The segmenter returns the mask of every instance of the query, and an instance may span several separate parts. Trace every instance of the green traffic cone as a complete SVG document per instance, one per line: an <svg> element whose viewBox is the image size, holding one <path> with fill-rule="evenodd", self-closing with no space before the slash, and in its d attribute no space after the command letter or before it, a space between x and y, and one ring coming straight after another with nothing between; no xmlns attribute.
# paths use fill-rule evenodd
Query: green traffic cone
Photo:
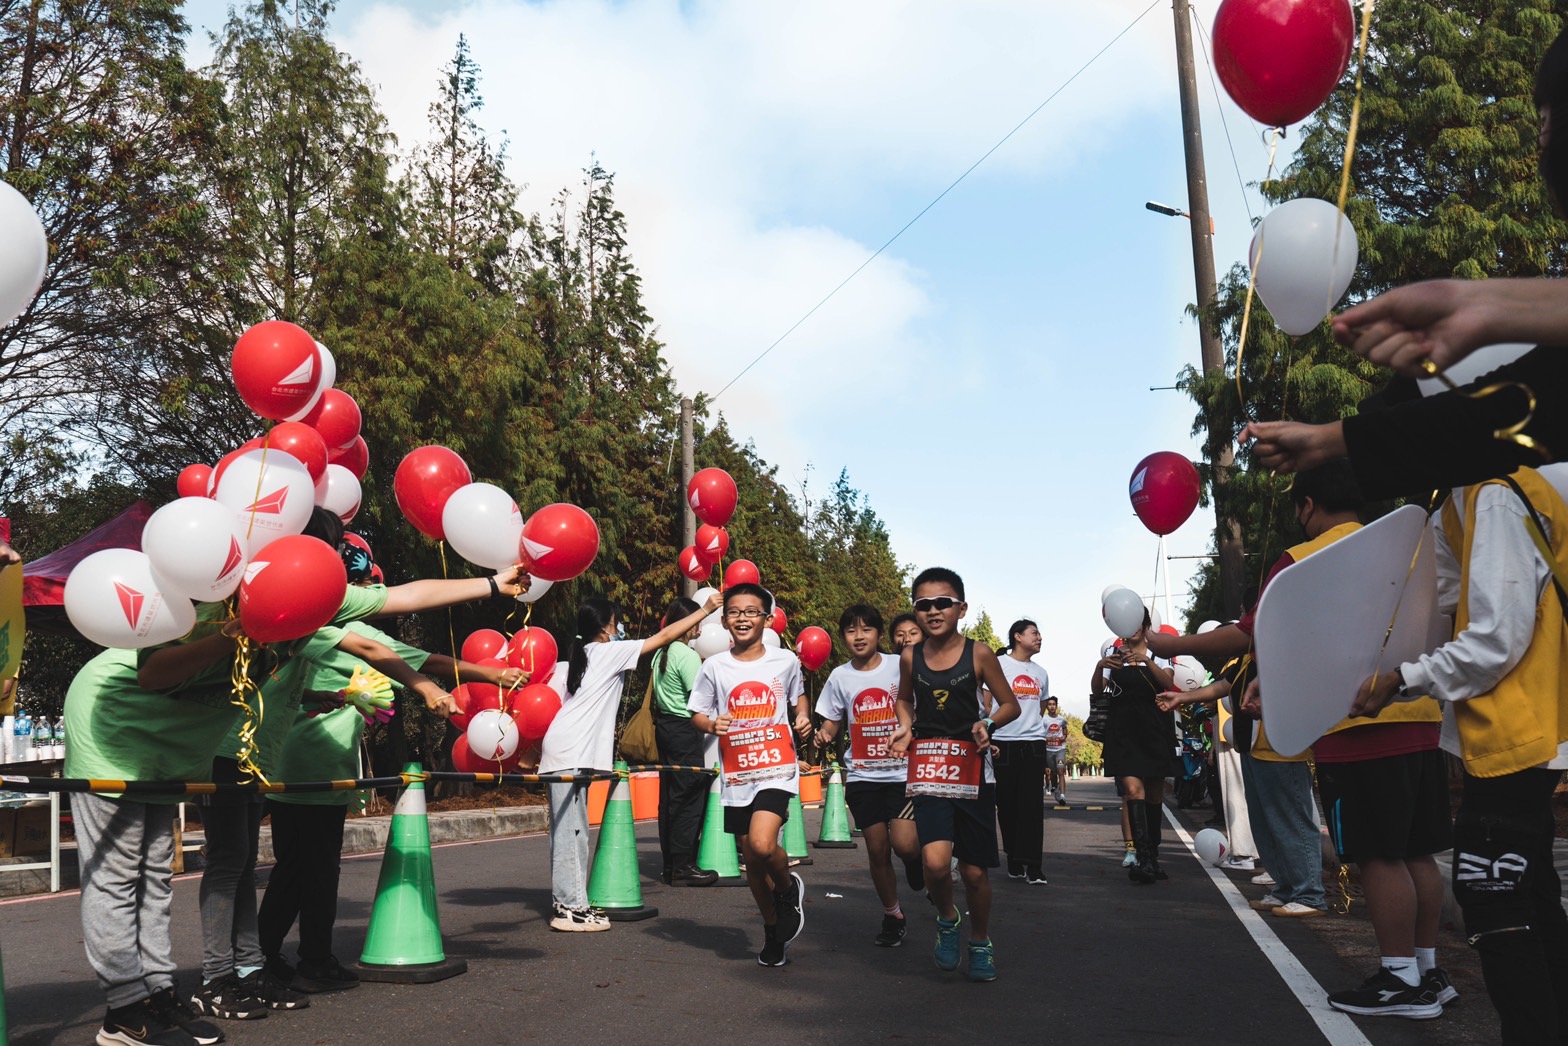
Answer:
<svg viewBox="0 0 1568 1046"><path fill-rule="evenodd" d="M724 826L721 785L718 766L715 766L709 794L703 829L699 841L699 850L696 863L700 869L716 872L720 877L712 886L747 886L747 881L741 871L737 853L737 839L725 831Z"/></svg>
<svg viewBox="0 0 1568 1046"><path fill-rule="evenodd" d="M835 762L828 772L829 776L826 788L819 838L815 844L816 848L858 848L850 834L847 805L845 798L844 769Z"/></svg>
<svg viewBox="0 0 1568 1046"><path fill-rule="evenodd" d="M401 983L432 983L466 972L466 960L445 957L439 926L424 784L416 778L405 788L394 809L363 954L355 967L361 980ZM406 765L404 774L419 775L423 772L419 762Z"/></svg>
<svg viewBox="0 0 1568 1046"><path fill-rule="evenodd" d="M785 851L791 865L811 865L813 861L808 850L804 824L804 812L798 793L791 796L788 818L781 830L782 840Z"/></svg>
<svg viewBox="0 0 1568 1046"><path fill-rule="evenodd" d="M642 904L636 837L632 811L628 764L618 759L613 767L620 776L611 782L609 796L602 821L588 886L589 905L602 911L613 921L636 921L656 916L659 909Z"/></svg>

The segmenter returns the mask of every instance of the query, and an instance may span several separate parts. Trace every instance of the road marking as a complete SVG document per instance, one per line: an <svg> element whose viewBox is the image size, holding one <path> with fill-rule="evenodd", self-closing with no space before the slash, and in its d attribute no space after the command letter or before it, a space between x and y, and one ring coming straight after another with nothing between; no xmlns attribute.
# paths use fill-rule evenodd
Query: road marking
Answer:
<svg viewBox="0 0 1568 1046"><path fill-rule="evenodd" d="M1235 915L1329 1042L1335 1046L1372 1046L1351 1017L1328 1006L1325 990L1279 938L1262 917L1250 908L1244 896L1224 873L1199 857L1190 836L1168 807L1161 806L1164 816L1191 855L1200 865L1227 901Z"/></svg>

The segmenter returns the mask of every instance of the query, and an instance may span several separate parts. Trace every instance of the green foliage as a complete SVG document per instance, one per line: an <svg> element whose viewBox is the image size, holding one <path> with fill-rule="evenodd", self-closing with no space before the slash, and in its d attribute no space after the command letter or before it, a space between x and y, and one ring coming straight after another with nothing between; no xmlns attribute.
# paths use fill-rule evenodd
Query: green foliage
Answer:
<svg viewBox="0 0 1568 1046"><path fill-rule="evenodd" d="M1083 720L1075 715L1067 714L1068 726L1067 759L1069 765L1076 766L1083 770L1099 767L1103 763L1102 746L1099 742L1088 739L1083 732Z"/></svg>
<svg viewBox="0 0 1568 1046"><path fill-rule="evenodd" d="M961 634L980 643L984 643L994 651L1001 650L1006 644L1004 640L996 634L993 621L988 612L984 609L972 624L960 628Z"/></svg>

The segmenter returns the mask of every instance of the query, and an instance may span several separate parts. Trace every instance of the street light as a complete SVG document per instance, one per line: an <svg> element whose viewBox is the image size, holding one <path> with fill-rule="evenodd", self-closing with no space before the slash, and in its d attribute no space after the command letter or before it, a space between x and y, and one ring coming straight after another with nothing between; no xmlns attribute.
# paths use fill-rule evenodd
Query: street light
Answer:
<svg viewBox="0 0 1568 1046"><path fill-rule="evenodd" d="M1148 200L1145 205L1147 210L1173 217L1186 217L1190 219L1191 215L1187 212L1171 206ZM1214 235L1214 225L1212 215L1209 220L1210 228L1210 236Z"/></svg>

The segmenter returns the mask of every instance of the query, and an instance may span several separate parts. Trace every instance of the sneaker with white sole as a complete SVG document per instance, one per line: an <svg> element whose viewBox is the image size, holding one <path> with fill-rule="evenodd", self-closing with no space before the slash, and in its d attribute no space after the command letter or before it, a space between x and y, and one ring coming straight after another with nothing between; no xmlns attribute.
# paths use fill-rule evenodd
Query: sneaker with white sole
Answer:
<svg viewBox="0 0 1568 1046"><path fill-rule="evenodd" d="M1255 869L1255 861L1252 857L1238 856L1231 856L1225 858L1220 864L1221 868L1228 871L1250 871Z"/></svg>
<svg viewBox="0 0 1568 1046"><path fill-rule="evenodd" d="M552 930L560 932L601 932L611 930L611 924L606 916L590 908L573 909L557 906L553 917L549 925Z"/></svg>
<svg viewBox="0 0 1568 1046"><path fill-rule="evenodd" d="M1251 883L1255 885L1270 887L1276 885L1276 881L1266 870L1251 878Z"/></svg>
<svg viewBox="0 0 1568 1046"><path fill-rule="evenodd" d="M237 976L229 974L203 984L191 997L190 1006L198 1015L215 1017L226 1020L251 1020L264 1018L269 1014L266 1002L245 989Z"/></svg>
<svg viewBox="0 0 1568 1046"><path fill-rule="evenodd" d="M1136 851L1132 848L1128 848L1125 852L1121 863L1122 867L1127 868L1135 867L1138 863Z"/></svg>
<svg viewBox="0 0 1568 1046"><path fill-rule="evenodd" d="M1290 902L1271 909L1271 914L1276 917L1289 918L1309 918L1323 916L1327 914L1326 910L1305 905L1298 902Z"/></svg>
<svg viewBox="0 0 1568 1046"><path fill-rule="evenodd" d="M1411 1019L1429 1019L1441 1016L1443 1008L1425 981L1415 986L1409 984L1385 967L1380 967L1379 971L1364 982L1359 988L1330 993L1328 999L1331 1008L1344 1012L1368 1016L1395 1016Z"/></svg>
<svg viewBox="0 0 1568 1046"><path fill-rule="evenodd" d="M1268 911L1284 906L1284 902L1271 893L1267 893L1261 898L1250 900L1248 903L1251 908L1258 911Z"/></svg>
<svg viewBox="0 0 1568 1046"><path fill-rule="evenodd" d="M171 986L154 993L147 1001L147 1005L157 1018L170 1026L182 1029L201 1046L212 1046L225 1040L225 1034L217 1025L202 1019L186 1001L177 994L175 988Z"/></svg>
<svg viewBox="0 0 1568 1046"><path fill-rule="evenodd" d="M774 892L774 899L776 911L778 938L782 943L787 944L797 938L803 929L804 921L803 903L804 899L804 882L798 873L791 872L784 889Z"/></svg>
<svg viewBox="0 0 1568 1046"><path fill-rule="evenodd" d="M1434 967L1422 976L1422 987L1431 990L1439 1004L1445 1006L1458 1002L1459 994L1452 984L1446 972L1440 967Z"/></svg>
<svg viewBox="0 0 1568 1046"><path fill-rule="evenodd" d="M197 1040L184 1029L161 1018L153 1008L148 998L126 1006L108 1009L95 1040L97 1046L108 1046L144 1044L148 1046L190 1046Z"/></svg>

